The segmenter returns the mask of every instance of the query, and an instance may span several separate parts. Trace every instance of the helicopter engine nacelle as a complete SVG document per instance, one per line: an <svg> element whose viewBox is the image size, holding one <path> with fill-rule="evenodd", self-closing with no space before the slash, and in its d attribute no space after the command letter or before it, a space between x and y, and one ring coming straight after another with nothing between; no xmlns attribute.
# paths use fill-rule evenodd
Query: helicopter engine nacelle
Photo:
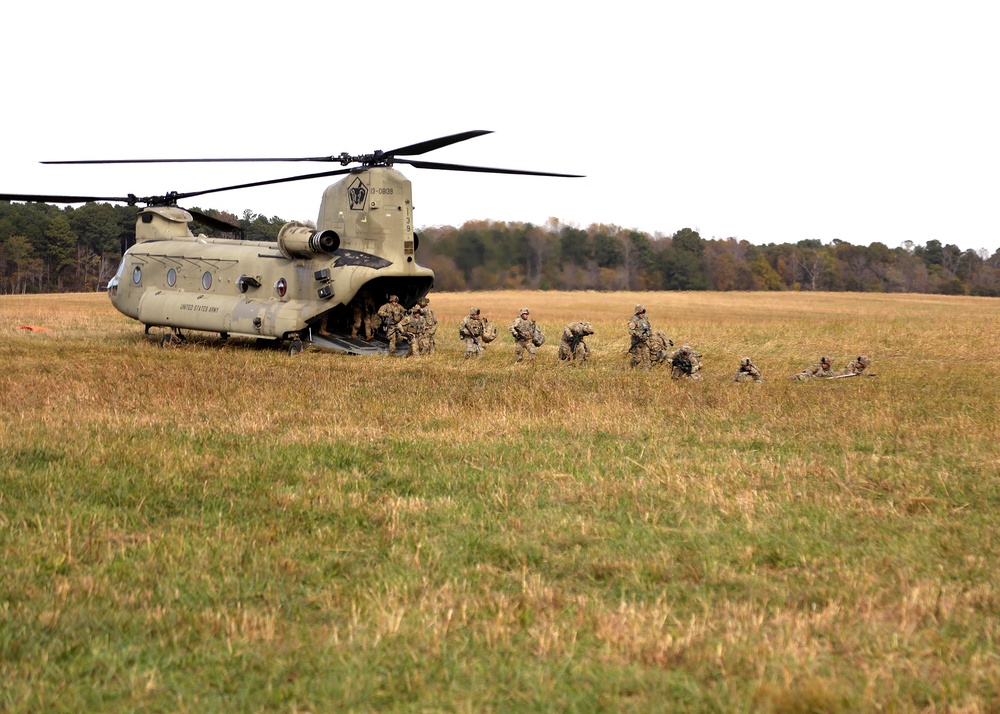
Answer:
<svg viewBox="0 0 1000 714"><path fill-rule="evenodd" d="M283 255L290 259L297 258L306 259L316 254L331 254L340 248L340 236L333 230L319 230L298 222L285 223L279 232L277 239L279 249Z"/></svg>

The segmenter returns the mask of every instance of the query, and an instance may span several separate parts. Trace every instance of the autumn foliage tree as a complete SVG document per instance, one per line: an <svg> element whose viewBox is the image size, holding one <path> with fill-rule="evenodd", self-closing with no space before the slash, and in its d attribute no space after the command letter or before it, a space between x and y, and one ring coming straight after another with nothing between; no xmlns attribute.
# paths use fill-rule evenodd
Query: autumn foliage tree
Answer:
<svg viewBox="0 0 1000 714"><path fill-rule="evenodd" d="M684 227L669 235L647 233L610 224L581 227L551 219L543 225L517 222L471 221L458 227L436 226L419 229L418 259L436 272L435 289L445 291L500 289L580 290L709 290L730 291L803 290L882 292L924 292L1000 296L1000 252L964 250L934 239L921 246L908 241L893 249L881 241L865 246L837 240L828 245L811 238L793 243L755 245L734 237L705 239L694 229ZM96 203L62 209L46 204L0 202L0 291L11 293L94 290L103 288L116 270L123 251L134 239L135 208ZM285 220L248 211L239 216L201 207L198 211L240 227L247 240L274 241ZM191 227L195 234L235 237L194 222Z"/></svg>

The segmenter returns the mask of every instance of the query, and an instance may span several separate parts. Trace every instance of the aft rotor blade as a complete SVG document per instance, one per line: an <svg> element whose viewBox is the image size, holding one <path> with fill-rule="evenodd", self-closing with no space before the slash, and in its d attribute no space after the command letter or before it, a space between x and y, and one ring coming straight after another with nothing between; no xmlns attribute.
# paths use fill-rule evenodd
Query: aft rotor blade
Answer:
<svg viewBox="0 0 1000 714"><path fill-rule="evenodd" d="M359 170L356 168L345 168L326 172L322 172L268 180L247 183L192 192L172 194L177 199L183 199L218 192L255 187L318 178L347 174Z"/></svg>
<svg viewBox="0 0 1000 714"><path fill-rule="evenodd" d="M559 173L497 168L470 166L448 163L430 162L418 160L396 159L395 163L408 164L418 168L423 168L454 171L505 174L577 178L586 176Z"/></svg>
<svg viewBox="0 0 1000 714"><path fill-rule="evenodd" d="M325 156L303 157L199 158L139 159L62 160L58 161L43 161L39 163L51 165L108 164L147 164L170 163L243 163L268 162L335 162L342 163L346 160L361 161L367 157L351 157L346 154ZM493 132L485 130L473 130L410 145L387 152L376 152L377 156L417 155Z"/></svg>
<svg viewBox="0 0 1000 714"><path fill-rule="evenodd" d="M135 196L125 197L81 196L49 195L25 194L0 194L0 200L9 201L15 201L38 202L68 204L76 203L99 202L116 202L127 203L131 205L135 202Z"/></svg>
<svg viewBox="0 0 1000 714"><path fill-rule="evenodd" d="M420 155L453 144L487 134L494 132L487 130L472 130L414 144L389 151L383 153L386 155L394 156L403 155Z"/></svg>

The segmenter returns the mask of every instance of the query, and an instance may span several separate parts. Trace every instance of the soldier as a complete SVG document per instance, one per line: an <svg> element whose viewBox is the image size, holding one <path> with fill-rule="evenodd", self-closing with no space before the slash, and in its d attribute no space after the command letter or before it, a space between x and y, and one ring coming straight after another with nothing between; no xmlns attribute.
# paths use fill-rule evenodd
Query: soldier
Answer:
<svg viewBox="0 0 1000 714"><path fill-rule="evenodd" d="M650 337L648 341L651 362L655 364L668 361L669 350L674 344L663 331L656 331Z"/></svg>
<svg viewBox="0 0 1000 714"><path fill-rule="evenodd" d="M398 342L405 339L405 335L400 328L399 324L405 315L405 309L399 304L397 295L390 295L388 302L380 307L377 313L386 327L386 336L389 342L389 347L390 355L396 356Z"/></svg>
<svg viewBox="0 0 1000 714"><path fill-rule="evenodd" d="M701 380L702 378L699 372L701 365L701 355L693 350L690 346L685 344L677 350L675 350L669 354L669 359L671 366L671 375L672 379L682 379Z"/></svg>
<svg viewBox="0 0 1000 714"><path fill-rule="evenodd" d="M563 361L580 362L585 362L590 354L584 338L594 333L591 323L587 322L571 322L564 328L558 353L559 359Z"/></svg>
<svg viewBox="0 0 1000 714"><path fill-rule="evenodd" d="M859 355L856 360L850 361L844 368L838 376L846 377L855 376L866 376L873 377L877 375L870 372L865 373L865 371L870 365L871 361L869 357L864 355Z"/></svg>
<svg viewBox="0 0 1000 714"><path fill-rule="evenodd" d="M819 362L808 367L792 378L801 381L817 378L825 378L833 376L831 360L828 356L823 356Z"/></svg>
<svg viewBox="0 0 1000 714"><path fill-rule="evenodd" d="M437 323L436 317L433 311L429 306L429 300L426 296L417 301L421 309L424 320L424 330L421 342L421 353L429 355L433 353L436 347L435 338Z"/></svg>
<svg viewBox="0 0 1000 714"><path fill-rule="evenodd" d="M410 352L407 356L418 357L422 354L420 342L425 328L425 321L420 307L414 307L401 321L399 324L400 329L406 337L410 346Z"/></svg>
<svg viewBox="0 0 1000 714"><path fill-rule="evenodd" d="M762 382L762 375L758 368L755 367L749 357L745 357L741 359L739 367L735 375L733 376L732 381L737 382L751 381L756 382Z"/></svg>
<svg viewBox="0 0 1000 714"><path fill-rule="evenodd" d="M354 298L351 303L352 307L352 322L351 337L357 339L360 333L364 335L364 340L371 340L378 326L374 323L378 321L374 301L368 289L362 289Z"/></svg>
<svg viewBox="0 0 1000 714"><path fill-rule="evenodd" d="M460 339L464 340L466 345L465 360L474 355L478 358L482 357L484 348L482 338L484 327L484 322L479 308L472 307L468 316L465 317L460 324L459 333Z"/></svg>
<svg viewBox="0 0 1000 714"><path fill-rule="evenodd" d="M526 351L528 355L529 361L534 361L536 354L536 348L533 341L536 328L536 323L529 318L530 312L528 308L522 308L518 317L510 325L509 330L515 341L515 352L516 362L521 362Z"/></svg>
<svg viewBox="0 0 1000 714"><path fill-rule="evenodd" d="M650 323L646 316L646 309L641 305L636 305L634 314L628 323L628 331L631 338L631 345L629 351L631 355L630 367L634 368L639 366L647 370L651 368L650 352L648 342L652 332Z"/></svg>

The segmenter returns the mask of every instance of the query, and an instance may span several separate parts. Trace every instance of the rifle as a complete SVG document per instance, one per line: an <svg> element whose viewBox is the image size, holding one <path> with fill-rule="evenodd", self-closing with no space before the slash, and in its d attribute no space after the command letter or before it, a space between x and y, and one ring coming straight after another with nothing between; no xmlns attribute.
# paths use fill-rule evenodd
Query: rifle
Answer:
<svg viewBox="0 0 1000 714"><path fill-rule="evenodd" d="M878 375L874 374L853 373L849 373L851 374L846 374L838 375L827 378L828 379L834 379L854 377L864 376L875 377Z"/></svg>

